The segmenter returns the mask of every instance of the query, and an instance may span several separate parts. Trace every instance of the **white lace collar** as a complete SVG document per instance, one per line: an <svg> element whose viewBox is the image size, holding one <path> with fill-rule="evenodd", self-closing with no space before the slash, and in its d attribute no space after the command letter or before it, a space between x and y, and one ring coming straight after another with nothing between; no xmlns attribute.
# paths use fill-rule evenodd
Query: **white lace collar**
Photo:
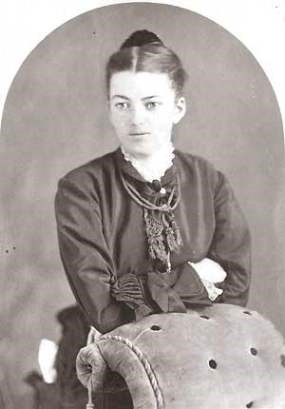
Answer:
<svg viewBox="0 0 285 409"><path fill-rule="evenodd" d="M160 180L164 175L167 170L172 166L174 157L174 145L170 142L154 153L150 156L146 158L140 159L136 158L126 151L122 145L121 150L126 161L129 161L140 174L146 181L151 182L154 180Z"/></svg>

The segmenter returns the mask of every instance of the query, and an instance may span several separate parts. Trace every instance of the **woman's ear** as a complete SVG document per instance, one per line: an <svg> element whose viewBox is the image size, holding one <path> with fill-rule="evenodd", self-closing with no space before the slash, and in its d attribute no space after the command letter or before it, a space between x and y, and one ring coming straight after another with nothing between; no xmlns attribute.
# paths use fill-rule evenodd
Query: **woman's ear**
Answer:
<svg viewBox="0 0 285 409"><path fill-rule="evenodd" d="M175 103L176 107L174 116L173 123L176 124L183 118L186 112L186 101L184 97L178 97Z"/></svg>

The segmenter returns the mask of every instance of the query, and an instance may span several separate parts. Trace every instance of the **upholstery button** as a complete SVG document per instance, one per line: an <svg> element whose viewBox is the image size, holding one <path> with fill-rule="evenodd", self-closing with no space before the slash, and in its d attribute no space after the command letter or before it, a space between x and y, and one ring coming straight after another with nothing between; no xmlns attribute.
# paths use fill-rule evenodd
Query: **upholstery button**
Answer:
<svg viewBox="0 0 285 409"><path fill-rule="evenodd" d="M209 320L207 319L210 319L210 317L206 315L200 315L201 318Z"/></svg>
<svg viewBox="0 0 285 409"><path fill-rule="evenodd" d="M152 325L151 328L151 330L156 331L162 330L161 329L161 327L157 325Z"/></svg>
<svg viewBox="0 0 285 409"><path fill-rule="evenodd" d="M216 369L217 367L217 362L215 360L211 359L209 362L209 365L211 369Z"/></svg>
<svg viewBox="0 0 285 409"><path fill-rule="evenodd" d="M255 402L252 401L250 402L246 405L246 408L252 408L253 407L253 403Z"/></svg>
<svg viewBox="0 0 285 409"><path fill-rule="evenodd" d="M250 311L243 311L244 314L248 315L252 315Z"/></svg>
<svg viewBox="0 0 285 409"><path fill-rule="evenodd" d="M251 349L250 347L250 351L252 355L256 356L258 353L257 349L252 347Z"/></svg>

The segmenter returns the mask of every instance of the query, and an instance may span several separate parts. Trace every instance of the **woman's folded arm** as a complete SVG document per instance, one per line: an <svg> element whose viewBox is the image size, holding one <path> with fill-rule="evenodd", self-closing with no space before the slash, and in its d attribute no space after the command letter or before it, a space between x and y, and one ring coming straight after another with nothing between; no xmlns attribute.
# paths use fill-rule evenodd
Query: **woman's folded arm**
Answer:
<svg viewBox="0 0 285 409"><path fill-rule="evenodd" d="M216 228L209 252L208 257L220 264L227 274L223 286L223 293L217 300L222 302L240 305L247 305L251 275L251 255L250 236L249 229L242 212L229 183L222 173L218 171L218 179L216 187L215 200L215 206Z"/></svg>
<svg viewBox="0 0 285 409"><path fill-rule="evenodd" d="M60 254L70 284L78 303L80 304L91 324L102 333L107 332L127 321L125 306L118 302L111 296L110 288L115 279L115 273L113 263L104 235L99 205L93 192L91 193L79 183L63 178L59 183L55 201L55 206Z"/></svg>

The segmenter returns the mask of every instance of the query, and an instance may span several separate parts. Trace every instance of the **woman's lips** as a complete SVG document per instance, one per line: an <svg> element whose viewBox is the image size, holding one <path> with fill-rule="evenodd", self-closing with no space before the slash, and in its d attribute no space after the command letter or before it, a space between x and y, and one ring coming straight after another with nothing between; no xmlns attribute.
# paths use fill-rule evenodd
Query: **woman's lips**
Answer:
<svg viewBox="0 0 285 409"><path fill-rule="evenodd" d="M134 132L130 133L130 136L140 136L149 134L149 132Z"/></svg>

